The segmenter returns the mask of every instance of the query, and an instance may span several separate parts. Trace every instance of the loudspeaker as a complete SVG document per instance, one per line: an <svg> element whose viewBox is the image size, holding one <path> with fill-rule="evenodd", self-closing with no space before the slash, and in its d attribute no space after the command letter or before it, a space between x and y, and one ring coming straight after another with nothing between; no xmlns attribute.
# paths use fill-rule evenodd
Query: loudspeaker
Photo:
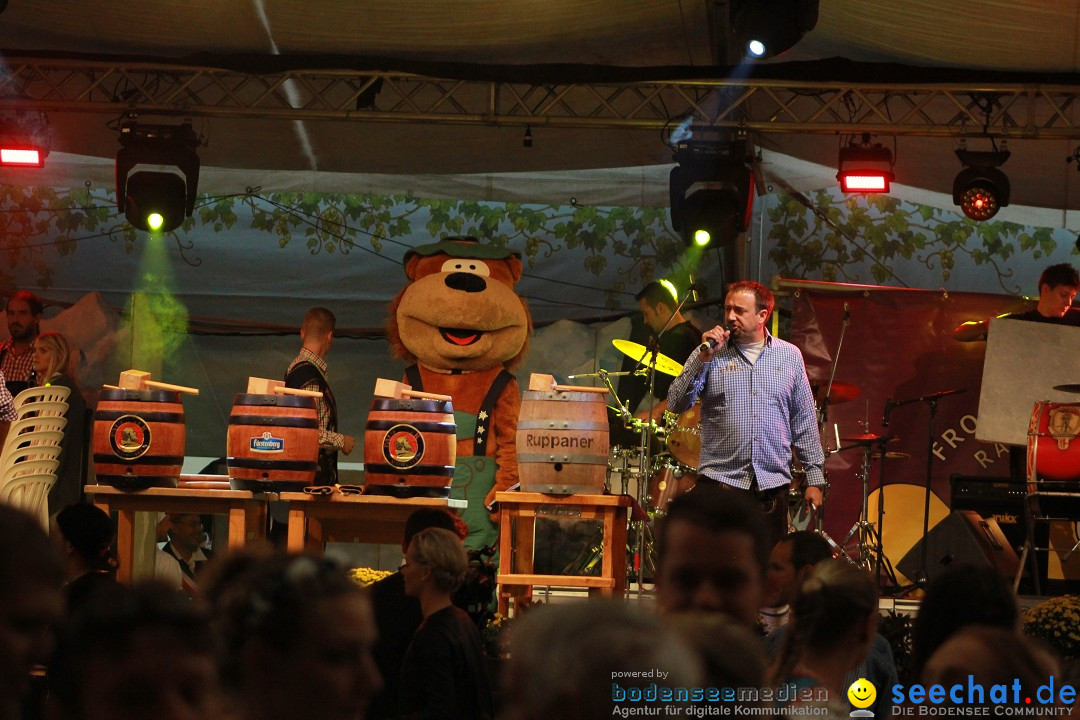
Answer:
<svg viewBox="0 0 1080 720"><path fill-rule="evenodd" d="M973 510L983 517L993 518L998 524L1011 546L1019 552L1026 540L1026 531L1024 519L1024 505L1027 488L1027 481L1003 477L967 476L954 474L950 476L951 499L948 506L953 510Z"/></svg>
<svg viewBox="0 0 1080 720"><path fill-rule="evenodd" d="M984 519L973 511L954 511L930 530L925 539L919 541L897 564L897 569L910 579L917 579L921 563L923 542L927 543L927 580L931 581L952 563L987 565L994 567L1010 579L1015 575L1019 563L1017 555L994 519Z"/></svg>

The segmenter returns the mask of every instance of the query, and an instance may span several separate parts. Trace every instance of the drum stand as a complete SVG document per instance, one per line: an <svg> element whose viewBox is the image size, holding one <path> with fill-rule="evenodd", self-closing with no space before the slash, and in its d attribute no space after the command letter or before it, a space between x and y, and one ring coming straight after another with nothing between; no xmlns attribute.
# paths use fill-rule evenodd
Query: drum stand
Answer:
<svg viewBox="0 0 1080 720"><path fill-rule="evenodd" d="M891 564L882 549L882 539L877 527L869 522L869 494L870 462L873 443L863 444L863 459L859 475L862 487L862 499L860 516L845 537L839 548L842 555L847 561L871 573L877 568L884 567L895 586L895 576ZM857 559L853 558L847 551L848 544L853 538L857 538ZM882 449L887 441L887 437L874 441L881 443ZM876 581L880 584L880 578Z"/></svg>

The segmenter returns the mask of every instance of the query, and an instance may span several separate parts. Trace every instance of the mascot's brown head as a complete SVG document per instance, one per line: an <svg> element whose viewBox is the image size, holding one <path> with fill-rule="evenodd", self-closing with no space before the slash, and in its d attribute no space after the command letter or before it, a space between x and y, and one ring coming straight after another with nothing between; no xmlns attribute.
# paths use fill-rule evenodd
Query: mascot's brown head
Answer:
<svg viewBox="0 0 1080 720"><path fill-rule="evenodd" d="M449 238L440 242L415 248L406 253L404 263L409 282L390 304L388 335L395 354L409 362L417 361L432 369L446 371L461 370L466 371L485 370L502 364L511 369L524 357L531 328L531 318L524 301L512 289L523 272L520 257L508 250L483 244L473 238Z"/></svg>

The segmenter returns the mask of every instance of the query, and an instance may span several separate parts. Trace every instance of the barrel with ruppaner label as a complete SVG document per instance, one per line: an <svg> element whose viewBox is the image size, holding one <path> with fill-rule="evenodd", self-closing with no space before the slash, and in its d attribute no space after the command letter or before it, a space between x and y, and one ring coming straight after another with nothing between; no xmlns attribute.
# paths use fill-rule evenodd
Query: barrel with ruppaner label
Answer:
<svg viewBox="0 0 1080 720"><path fill-rule="evenodd" d="M232 489L265 492L296 491L314 484L319 450L319 423L315 400L310 397L289 395L240 393L235 396L229 419L226 462Z"/></svg>
<svg viewBox="0 0 1080 720"><path fill-rule="evenodd" d="M455 469L456 457L456 426L452 404L448 401L424 399L399 399L375 397L367 420L364 449L365 493L391 495L398 497L448 497Z"/></svg>
<svg viewBox="0 0 1080 720"><path fill-rule="evenodd" d="M600 494L604 492L609 450L608 425L604 395L599 393L562 391L531 391L524 391L517 427L516 444L520 485L522 491L561 495L572 494Z"/></svg>
<svg viewBox="0 0 1080 720"><path fill-rule="evenodd" d="M182 468L186 444L185 414L180 392L165 390L104 389L101 393L94 415L92 450L97 482L128 490L138 490L153 487L176 487Z"/></svg>

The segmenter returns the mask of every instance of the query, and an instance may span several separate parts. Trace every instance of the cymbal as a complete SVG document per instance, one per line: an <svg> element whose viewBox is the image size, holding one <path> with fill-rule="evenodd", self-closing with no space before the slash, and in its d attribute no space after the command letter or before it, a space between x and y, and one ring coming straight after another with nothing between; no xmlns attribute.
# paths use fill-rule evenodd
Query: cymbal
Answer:
<svg viewBox="0 0 1080 720"><path fill-rule="evenodd" d="M855 385L838 381L834 381L832 385L831 391L829 399L830 404L836 404L850 401L856 398L860 395L860 388ZM823 399L827 386L827 380L819 383L811 383L811 385L816 402L820 403Z"/></svg>
<svg viewBox="0 0 1080 720"><path fill-rule="evenodd" d="M908 459L912 456L910 453L898 451L887 451L884 458L888 460L893 459ZM871 460L880 460L882 456L880 452L875 452L871 454Z"/></svg>
<svg viewBox="0 0 1080 720"><path fill-rule="evenodd" d="M871 445L876 443L886 436L879 435L872 433L864 433L859 435L839 438L841 442L851 445Z"/></svg>
<svg viewBox="0 0 1080 720"><path fill-rule="evenodd" d="M616 339L611 342L617 350L648 367L653 366L647 361L652 359L652 353L645 346L624 339ZM655 360L655 369L659 372L676 377L682 370L682 365L665 355L657 352ZM641 359L647 357L646 362Z"/></svg>
<svg viewBox="0 0 1080 720"><path fill-rule="evenodd" d="M1057 391L1072 393L1080 393L1080 384L1063 384L1059 385L1053 386L1053 389Z"/></svg>

